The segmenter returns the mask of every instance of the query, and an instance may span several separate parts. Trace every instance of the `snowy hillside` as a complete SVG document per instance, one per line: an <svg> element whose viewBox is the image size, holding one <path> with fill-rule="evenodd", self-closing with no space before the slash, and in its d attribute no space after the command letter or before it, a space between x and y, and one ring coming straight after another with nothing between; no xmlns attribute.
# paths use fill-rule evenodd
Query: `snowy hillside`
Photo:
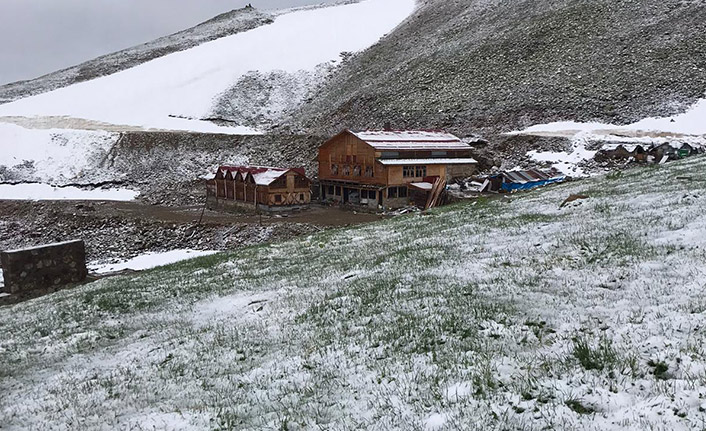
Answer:
<svg viewBox="0 0 706 431"><path fill-rule="evenodd" d="M706 157L697 158L571 183L501 199L482 200L361 227L323 232L295 241L248 248L237 253L215 255L132 276L108 279L0 310L0 367L0 422L7 429L69 429L79 422L82 429L199 429L482 430L687 431L703 429L706 406L706 217ZM589 196L560 208L560 204L572 193Z"/></svg>
<svg viewBox="0 0 706 431"><path fill-rule="evenodd" d="M325 8L299 10L276 17L274 23L202 44L193 48L165 56L117 73L0 106L0 116L35 117L69 117L148 129L177 130L240 134L259 132L251 128L235 124L231 127L220 127L202 120L217 116L216 106L219 96L232 88L246 74L253 71L261 73L282 72L294 74L304 71L312 73L310 86L315 86L318 69L339 60L341 52L355 52L369 47L409 16L415 7L414 0L366 0L362 2Z"/></svg>
<svg viewBox="0 0 706 431"><path fill-rule="evenodd" d="M0 86L0 104L39 94L81 82L112 74L138 65L174 52L182 51L209 41L252 29L272 22L272 15L252 8L243 8L222 14L194 27L147 43L93 59L72 67L62 70L31 80L18 82Z"/></svg>

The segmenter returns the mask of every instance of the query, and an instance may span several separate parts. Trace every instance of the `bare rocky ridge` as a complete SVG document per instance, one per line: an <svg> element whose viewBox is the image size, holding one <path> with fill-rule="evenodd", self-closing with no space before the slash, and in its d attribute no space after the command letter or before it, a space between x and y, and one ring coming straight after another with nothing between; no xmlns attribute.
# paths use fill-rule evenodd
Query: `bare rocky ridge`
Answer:
<svg viewBox="0 0 706 431"><path fill-rule="evenodd" d="M543 1L515 0L424 0L414 15L381 42L346 62L309 104L304 105L292 121L297 127L323 134L333 133L344 127L359 128L381 127L388 120L397 128L443 128L460 134L479 133L494 139L499 133L523 128L533 124L559 120L598 121L614 123L628 123L650 116L665 116L684 111L706 91L706 1L666 1L592 0Z"/></svg>
<svg viewBox="0 0 706 431"><path fill-rule="evenodd" d="M176 52L188 49L216 39L242 32L273 22L271 14L247 7L219 15L214 18L192 28L131 48L96 58L78 65L31 80L18 82L0 86L0 104L7 103L22 98L31 96L128 69L151 60Z"/></svg>

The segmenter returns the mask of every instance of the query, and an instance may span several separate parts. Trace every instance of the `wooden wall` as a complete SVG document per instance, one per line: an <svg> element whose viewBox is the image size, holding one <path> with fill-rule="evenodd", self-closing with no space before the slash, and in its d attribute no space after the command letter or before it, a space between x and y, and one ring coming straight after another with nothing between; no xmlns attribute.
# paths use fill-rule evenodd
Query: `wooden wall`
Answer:
<svg viewBox="0 0 706 431"><path fill-rule="evenodd" d="M352 181L363 184L380 185L386 184L386 180L384 167L375 161L377 157L380 157L380 153L376 153L374 149L354 136L346 133L335 137L320 149L318 158L319 164L319 180L337 180ZM373 176L366 176L367 168L372 168ZM332 165L338 166L338 174L332 171Z"/></svg>
<svg viewBox="0 0 706 431"><path fill-rule="evenodd" d="M388 166L388 185L403 185L414 182L419 182L423 181L423 177L407 178L403 177L403 166ZM427 165L427 171L426 176L438 176L446 179L446 165Z"/></svg>

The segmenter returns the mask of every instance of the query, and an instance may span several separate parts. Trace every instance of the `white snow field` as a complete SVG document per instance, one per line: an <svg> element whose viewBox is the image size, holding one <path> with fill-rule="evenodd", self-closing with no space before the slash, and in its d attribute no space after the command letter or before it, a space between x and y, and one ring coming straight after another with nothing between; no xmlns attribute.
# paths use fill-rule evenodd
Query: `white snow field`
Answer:
<svg viewBox="0 0 706 431"><path fill-rule="evenodd" d="M415 7L415 0L366 0L361 2L321 8L300 10L277 16L272 24L203 44L194 48L165 56L124 71L0 106L0 116L33 117L71 117L119 125L137 126L149 129L178 130L239 134L260 133L245 127L222 127L200 120L209 114L217 97L227 90L248 72L257 71L262 72L281 71L293 73L304 70L313 71L320 65L339 59L342 52L356 52L371 46L410 15Z"/></svg>
<svg viewBox="0 0 706 431"><path fill-rule="evenodd" d="M0 421L4 429L268 429L407 430L411 429L528 430L703 430L706 417L706 157L698 155L681 161L576 181L501 198L475 201L353 228L327 231L292 241L208 256L129 276L116 277L0 309ZM590 196L560 208L560 204L572 193Z"/></svg>
<svg viewBox="0 0 706 431"><path fill-rule="evenodd" d="M217 251L204 251L184 249L174 250L166 252L147 253L128 260L116 263L102 264L92 264L87 268L92 272L98 274L103 274L126 270L132 270L137 271L150 269L202 256L207 256L217 253Z"/></svg>
<svg viewBox="0 0 706 431"><path fill-rule="evenodd" d="M104 189L100 188L86 189L71 186L67 187L58 187L45 184L33 183L13 184L0 184L0 200L76 200L87 201L91 200L106 201L132 201L138 197L139 192L122 188L110 188Z"/></svg>
<svg viewBox="0 0 706 431"><path fill-rule="evenodd" d="M107 154L118 139L118 133L97 131L51 129L40 129L34 130L15 125L0 122L0 166L17 170L23 167L44 182L61 182L73 179L81 175L83 171L94 169Z"/></svg>
<svg viewBox="0 0 706 431"><path fill-rule="evenodd" d="M568 175L577 176L583 176L585 172L577 165L582 162L593 158L596 152L587 150L586 146L592 141L617 141L627 143L663 143L675 140L701 146L706 145L706 99L701 99L685 113L670 117L662 118L647 118L635 123L621 126L609 124L596 123L558 122L536 125L521 131L516 131L508 134L567 137L572 139L573 147L570 152L543 152L531 151L527 153L532 159L542 162L553 162L553 166Z"/></svg>
<svg viewBox="0 0 706 431"><path fill-rule="evenodd" d="M706 99L701 99L685 113L670 117L662 118L647 118L635 123L621 126L609 124L595 123L557 122L532 126L522 131L512 133L519 134L536 134L540 133L555 134L562 136L573 135L583 132L610 133L630 132L635 136L668 135L676 136L683 135L693 135L706 136Z"/></svg>

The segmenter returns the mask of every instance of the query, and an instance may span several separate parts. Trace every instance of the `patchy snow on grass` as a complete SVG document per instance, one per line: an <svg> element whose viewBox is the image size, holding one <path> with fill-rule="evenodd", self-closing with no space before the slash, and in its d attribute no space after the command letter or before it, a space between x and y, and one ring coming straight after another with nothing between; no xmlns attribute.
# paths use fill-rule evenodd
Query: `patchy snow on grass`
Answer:
<svg viewBox="0 0 706 431"><path fill-rule="evenodd" d="M9 429L70 428L79 422L84 429L136 429L173 423L180 429L421 429L614 431L656 429L687 431L703 428L706 393L706 198L706 156L575 181L499 199L481 199L363 226L320 232L304 238L204 257L126 276L118 276L9 307L0 307L0 362L13 366L0 368L0 424ZM559 207L571 194L587 195L579 204Z"/></svg>
<svg viewBox="0 0 706 431"><path fill-rule="evenodd" d="M272 24L205 43L194 48L165 56L124 71L0 106L0 116L67 116L111 123L162 129L242 134L259 132L243 127L221 127L201 120L209 115L218 96L229 88L248 72L257 71L263 73L278 71L294 73L304 70L313 72L319 65L338 59L342 52L356 52L369 47L407 18L415 8L415 0L366 0L361 2L316 9L301 10L278 16Z"/></svg>
<svg viewBox="0 0 706 431"><path fill-rule="evenodd" d="M127 270L132 270L136 271L145 270L178 262L202 256L206 256L218 253L217 251L202 251L185 249L183 250L174 250L166 252L154 252L145 254L122 262L106 264L93 264L89 265L89 270L94 273L101 274Z"/></svg>
<svg viewBox="0 0 706 431"><path fill-rule="evenodd" d="M0 200L31 200L35 201L44 200L68 200L87 201L91 200L98 201L130 201L135 199L139 196L139 192L123 188L93 189L83 189L71 186L67 187L59 187L46 184L32 183L26 184L0 184Z"/></svg>

